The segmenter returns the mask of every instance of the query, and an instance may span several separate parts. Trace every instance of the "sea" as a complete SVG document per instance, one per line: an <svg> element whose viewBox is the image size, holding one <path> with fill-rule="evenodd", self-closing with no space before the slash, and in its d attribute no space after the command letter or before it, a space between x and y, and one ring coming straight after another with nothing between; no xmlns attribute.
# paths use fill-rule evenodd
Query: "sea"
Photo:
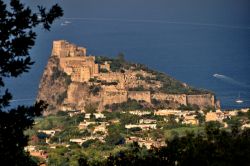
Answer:
<svg viewBox="0 0 250 166"><path fill-rule="evenodd" d="M188 1L180 0L139 0L135 1L129 0L125 1L111 0L102 1L94 0L75 0L71 1L57 1L63 7L65 15L53 24L51 31L46 31L40 27L36 28L37 36L36 44L30 51L30 55L35 62L30 71L17 78L5 78L6 86L13 95L13 100L10 102L12 107L19 105L30 105L34 103L38 90L39 82L51 53L52 45L52 41L63 39L76 44L87 48L87 53L90 55L114 57L120 53L123 53L128 61L145 64L151 68L165 73L173 77L194 87L211 90L216 94L216 98L220 100L222 109L236 109L250 107L250 2L247 0L198 0L192 0ZM46 6L50 6L53 2L48 0L42 1L35 1L25 0L26 4L31 6L33 10L39 2ZM235 101L239 99L244 101L240 104Z"/></svg>

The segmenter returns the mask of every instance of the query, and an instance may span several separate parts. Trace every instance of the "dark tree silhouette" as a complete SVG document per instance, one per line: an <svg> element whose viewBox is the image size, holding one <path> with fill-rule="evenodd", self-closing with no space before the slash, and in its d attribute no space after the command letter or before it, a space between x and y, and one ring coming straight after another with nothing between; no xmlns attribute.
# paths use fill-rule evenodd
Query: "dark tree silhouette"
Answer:
<svg viewBox="0 0 250 166"><path fill-rule="evenodd" d="M27 144L29 138L23 134L24 130L32 127L34 121L34 117L39 116L46 107L45 103L41 101L30 107L20 106L14 109L8 110L8 107L12 98L11 93L5 88L4 78L9 77L18 77L23 73L28 71L33 63L28 52L35 44L36 34L33 29L39 25L42 25L44 29L49 30L54 20L62 16L63 12L60 6L56 5L52 6L48 11L42 6L38 6L38 12L32 12L30 8L26 6L18 0L11 0L8 5L4 1L0 0L0 159L1 165L5 163L7 165L36 165L30 158L29 155L24 152L24 148Z"/></svg>

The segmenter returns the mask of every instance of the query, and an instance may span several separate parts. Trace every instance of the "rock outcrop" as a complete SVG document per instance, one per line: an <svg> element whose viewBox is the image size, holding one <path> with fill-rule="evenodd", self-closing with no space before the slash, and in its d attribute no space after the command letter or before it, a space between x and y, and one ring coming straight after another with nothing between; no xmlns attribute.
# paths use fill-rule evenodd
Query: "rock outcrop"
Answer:
<svg viewBox="0 0 250 166"><path fill-rule="evenodd" d="M85 106L89 104L96 104L98 111L103 111L106 105L111 105L117 103L123 103L129 100L135 100L139 102L144 102L153 107L158 107L155 103L160 102L166 107L173 107L177 108L181 105L196 105L202 108L207 106L212 107L216 106L215 96L211 93L207 91L195 89L170 77L165 74L149 69L145 66L140 64L128 63L122 58L111 59L106 57L87 56L85 47L78 47L63 40L53 42L52 54L46 67L39 86L39 90L37 100L45 100L49 105L48 111L54 112L60 110L66 111L69 110L84 110Z"/></svg>

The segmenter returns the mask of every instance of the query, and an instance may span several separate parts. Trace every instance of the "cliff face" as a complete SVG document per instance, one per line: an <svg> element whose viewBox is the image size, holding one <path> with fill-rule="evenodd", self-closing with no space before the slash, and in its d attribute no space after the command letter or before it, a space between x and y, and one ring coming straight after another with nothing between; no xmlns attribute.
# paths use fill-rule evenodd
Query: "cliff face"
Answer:
<svg viewBox="0 0 250 166"><path fill-rule="evenodd" d="M161 107L172 108L177 108L181 105L197 105L200 107L215 107L215 98L213 94L207 91L195 89L168 76L162 73L149 69L145 65L129 63L124 60L122 56L115 59L111 59L104 57L87 56L85 48L77 46L62 40L60 41L54 41L53 46L52 54L42 77L39 87L38 100L45 100L49 105L48 110L54 112L60 110L84 110L85 106L90 104L95 105L98 111L102 111L105 110L105 106L117 103L124 103L130 100L135 100L139 102L147 103L146 105L153 108L157 108L157 104L161 103Z"/></svg>
<svg viewBox="0 0 250 166"><path fill-rule="evenodd" d="M56 110L60 107L57 107L62 104L64 99L67 97L67 91L71 82L70 77L63 72L59 65L59 59L56 57L50 57L47 65L42 76L42 78L39 85L39 89L38 93L37 100L42 100L46 101L49 105L48 110Z"/></svg>

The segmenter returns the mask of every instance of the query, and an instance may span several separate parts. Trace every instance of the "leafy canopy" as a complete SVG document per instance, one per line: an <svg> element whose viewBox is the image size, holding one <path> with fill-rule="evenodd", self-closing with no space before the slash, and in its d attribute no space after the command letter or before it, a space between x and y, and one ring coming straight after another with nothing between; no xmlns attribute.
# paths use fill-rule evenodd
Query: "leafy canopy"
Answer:
<svg viewBox="0 0 250 166"><path fill-rule="evenodd" d="M34 30L38 25L42 25L45 30L49 30L53 21L63 15L62 9L56 4L52 6L49 10L41 6L38 6L38 11L34 12L18 0L10 0L8 5L2 0L0 0L0 155L1 163L8 163L8 165L21 165L33 165L35 164L24 151L24 146L27 146L28 137L23 134L23 131L32 127L34 121L34 117L41 115L42 111L46 108L46 104L41 101L30 107L20 106L14 109L7 111L12 96L8 89L5 89L4 78L11 77L19 77L23 72L28 72L32 64L34 64L30 56L29 51L35 44L36 34Z"/></svg>

